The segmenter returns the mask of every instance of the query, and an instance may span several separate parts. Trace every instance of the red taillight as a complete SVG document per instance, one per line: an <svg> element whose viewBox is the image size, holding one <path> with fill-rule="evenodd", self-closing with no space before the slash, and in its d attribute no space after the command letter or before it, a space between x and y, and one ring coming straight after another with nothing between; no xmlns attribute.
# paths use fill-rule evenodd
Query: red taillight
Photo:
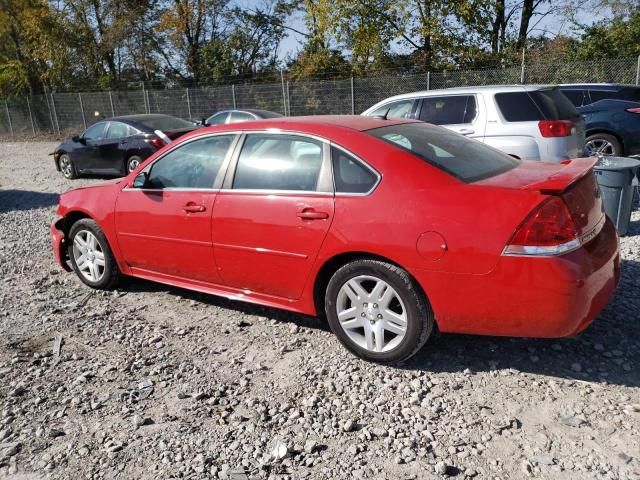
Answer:
<svg viewBox="0 0 640 480"><path fill-rule="evenodd" d="M549 256L562 254L580 247L580 242L576 228L571 216L563 200L559 197L551 197L534 210L516 232L504 251L504 255L536 255Z"/></svg>
<svg viewBox="0 0 640 480"><path fill-rule="evenodd" d="M165 144L165 143L162 139L155 137L151 138L146 139L146 142L152 145L156 148L158 149L162 148Z"/></svg>
<svg viewBox="0 0 640 480"><path fill-rule="evenodd" d="M539 129L542 136L546 138L553 137L564 137L572 135L572 130L574 126L573 122L568 120L540 120L539 123Z"/></svg>
<svg viewBox="0 0 640 480"><path fill-rule="evenodd" d="M628 108L624 110L627 112L636 114L640 114L640 108L636 107L632 108Z"/></svg>

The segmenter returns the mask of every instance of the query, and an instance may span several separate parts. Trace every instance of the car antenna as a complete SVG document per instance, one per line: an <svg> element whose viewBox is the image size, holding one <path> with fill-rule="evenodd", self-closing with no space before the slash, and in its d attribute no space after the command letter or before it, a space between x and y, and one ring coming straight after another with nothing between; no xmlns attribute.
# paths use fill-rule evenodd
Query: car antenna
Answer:
<svg viewBox="0 0 640 480"><path fill-rule="evenodd" d="M383 120L387 120L388 119L388 115L391 107L388 107L384 114L380 115L376 115L375 117Z"/></svg>

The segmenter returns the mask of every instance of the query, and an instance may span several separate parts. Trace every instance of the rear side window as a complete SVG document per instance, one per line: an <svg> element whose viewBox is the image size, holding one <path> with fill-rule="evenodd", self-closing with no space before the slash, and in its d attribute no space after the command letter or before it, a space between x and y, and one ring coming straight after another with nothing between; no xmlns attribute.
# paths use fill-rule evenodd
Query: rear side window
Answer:
<svg viewBox="0 0 640 480"><path fill-rule="evenodd" d="M499 93L495 95L496 102L506 121L511 122L517 122L547 120L571 120L578 116L578 114L574 106L564 94L555 88L545 90Z"/></svg>
<svg viewBox="0 0 640 480"><path fill-rule="evenodd" d="M414 105L417 100L413 99L407 99L386 104L378 108L369 114L369 116L386 116L386 118L412 118L412 116Z"/></svg>
<svg viewBox="0 0 640 480"><path fill-rule="evenodd" d="M237 189L277 190L292 191L316 191L322 165L322 146L321 142L305 137L293 135L249 134L244 143L239 157L232 188Z"/></svg>
<svg viewBox="0 0 640 480"><path fill-rule="evenodd" d="M471 123L476 116L476 101L474 95L462 95L460 96L427 97L422 99L422 104L420 112L419 119L423 121L439 125L447 125Z"/></svg>
<svg viewBox="0 0 640 480"><path fill-rule="evenodd" d="M590 90L589 92L591 99L591 103L595 102L608 99L619 98L617 92L613 91L603 90Z"/></svg>
<svg viewBox="0 0 640 480"><path fill-rule="evenodd" d="M231 112L230 117L229 123L235 123L253 120L254 118L251 114L243 112Z"/></svg>
<svg viewBox="0 0 640 480"><path fill-rule="evenodd" d="M476 141L468 139L460 135L450 131L423 123L404 123L374 129L364 132L411 153L417 157L448 173L462 181L469 183L494 176L515 168L520 161Z"/></svg>
<svg viewBox="0 0 640 480"><path fill-rule="evenodd" d="M636 87L623 87L618 93L616 97L621 99L633 101L640 102L640 88Z"/></svg>
<svg viewBox="0 0 640 480"><path fill-rule="evenodd" d="M332 146L331 151L335 189L336 193L352 193L356 194L369 192L375 185L377 181L377 175L355 158L338 148Z"/></svg>

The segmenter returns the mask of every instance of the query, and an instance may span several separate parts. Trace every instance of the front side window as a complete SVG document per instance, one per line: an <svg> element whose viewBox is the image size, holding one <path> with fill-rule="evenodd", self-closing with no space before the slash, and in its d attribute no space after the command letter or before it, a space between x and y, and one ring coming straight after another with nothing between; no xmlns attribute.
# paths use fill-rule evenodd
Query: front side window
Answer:
<svg viewBox="0 0 640 480"><path fill-rule="evenodd" d="M159 189L168 188L212 188L216 177L221 167L233 140L233 135L223 135L204 138L189 142L174 149L154 163L150 169L148 182L150 187Z"/></svg>
<svg viewBox="0 0 640 480"><path fill-rule="evenodd" d="M230 116L229 123L234 123L243 122L247 121L254 120L254 118L251 114L243 112L231 112Z"/></svg>
<svg viewBox="0 0 640 480"><path fill-rule="evenodd" d="M456 133L424 123L407 123L377 128L364 132L404 150L446 172L462 181L468 183L491 177L515 168L520 161L476 141L468 139Z"/></svg>
<svg viewBox="0 0 640 480"><path fill-rule="evenodd" d="M586 105L590 103L586 94L586 90L570 89L563 90L561 91L571 102L575 107L580 107Z"/></svg>
<svg viewBox="0 0 640 480"><path fill-rule="evenodd" d="M100 122L90 127L84 132L83 137L86 140L101 140L104 136L105 122Z"/></svg>
<svg viewBox="0 0 640 480"><path fill-rule="evenodd" d="M474 95L458 95L454 96L430 97L423 98L419 118L420 120L438 125L444 125L467 124L472 122L476 116L476 101Z"/></svg>
<svg viewBox="0 0 640 480"><path fill-rule="evenodd" d="M248 134L244 143L238 160L232 188L237 189L277 190L294 191L316 191L322 165L322 142L305 137L294 135L257 134Z"/></svg>
<svg viewBox="0 0 640 480"><path fill-rule="evenodd" d="M415 99L409 99L405 100L402 100L386 104L378 108L369 114L369 116L384 116L387 118L412 118L413 107L416 101Z"/></svg>
<svg viewBox="0 0 640 480"><path fill-rule="evenodd" d="M227 118L229 114L228 112L222 112L215 114L210 117L205 121L209 125L218 125L225 124Z"/></svg>
<svg viewBox="0 0 640 480"><path fill-rule="evenodd" d="M377 175L363 164L350 155L338 148L332 146L331 151L335 190L338 193L365 193L370 191L375 185L377 181Z"/></svg>
<svg viewBox="0 0 640 480"><path fill-rule="evenodd" d="M124 138L130 135L130 130L128 125L118 122L110 122L107 132L106 139L115 139Z"/></svg>

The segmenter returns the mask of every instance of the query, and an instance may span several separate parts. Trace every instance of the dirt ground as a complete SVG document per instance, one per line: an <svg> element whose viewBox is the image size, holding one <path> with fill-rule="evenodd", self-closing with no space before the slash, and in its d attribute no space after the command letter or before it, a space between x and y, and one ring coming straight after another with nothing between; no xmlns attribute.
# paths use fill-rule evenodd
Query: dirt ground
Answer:
<svg viewBox="0 0 640 480"><path fill-rule="evenodd" d="M350 355L319 320L132 279L115 292L94 292L55 264L49 243L49 227L60 192L100 179L64 180L48 155L55 143L1 143L0 156L0 478L130 479L189 478L429 479L446 477L488 479L640 479L640 212L635 211L630 235L621 239L622 281L614 299L591 327L576 339L542 340L443 335L431 339L415 358L396 368L366 363Z"/></svg>

